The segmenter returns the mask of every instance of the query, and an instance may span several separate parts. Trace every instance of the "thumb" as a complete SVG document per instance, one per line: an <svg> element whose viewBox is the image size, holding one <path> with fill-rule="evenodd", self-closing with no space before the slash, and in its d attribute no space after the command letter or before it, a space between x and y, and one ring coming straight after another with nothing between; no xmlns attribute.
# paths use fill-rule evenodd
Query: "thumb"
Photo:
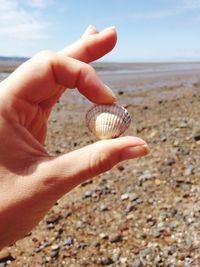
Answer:
<svg viewBox="0 0 200 267"><path fill-rule="evenodd" d="M116 139L99 141L93 144L66 154L53 158L47 161L41 163L38 167L37 171L39 175L40 189L45 188L45 191L52 191L55 196L60 197L64 194L72 189L79 184L108 170L121 161L138 157L146 155L149 151L146 143L142 139L135 137L121 137Z"/></svg>

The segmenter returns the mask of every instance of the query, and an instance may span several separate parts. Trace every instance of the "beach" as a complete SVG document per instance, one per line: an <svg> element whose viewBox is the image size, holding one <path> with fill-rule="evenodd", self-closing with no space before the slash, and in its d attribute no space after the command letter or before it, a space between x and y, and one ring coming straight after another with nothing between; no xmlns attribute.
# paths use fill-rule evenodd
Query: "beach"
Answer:
<svg viewBox="0 0 200 267"><path fill-rule="evenodd" d="M142 267L167 266L171 267L182 266L200 267L200 74L200 62L158 63L100 63L93 64L99 75L106 84L111 87L117 96L118 102L126 107L131 114L132 122L126 134L140 137L146 141L151 149L148 156L123 162L118 165L111 170L79 186L59 200L35 229L24 239L19 241L14 245L0 252L0 266L21 266L25 267L38 266L65 266L76 267L89 266ZM67 90L55 107L49 121L48 135L45 143L45 147L51 155L60 155L92 143L96 140L85 126L85 113L92 104L75 90ZM18 66L19 62L5 63L0 62L0 80L4 79Z"/></svg>

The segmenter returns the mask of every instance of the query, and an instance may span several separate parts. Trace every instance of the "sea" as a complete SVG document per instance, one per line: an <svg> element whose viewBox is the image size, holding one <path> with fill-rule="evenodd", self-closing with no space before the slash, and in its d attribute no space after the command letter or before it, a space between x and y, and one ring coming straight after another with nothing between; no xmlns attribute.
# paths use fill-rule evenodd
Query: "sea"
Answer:
<svg viewBox="0 0 200 267"><path fill-rule="evenodd" d="M103 81L106 84L112 88L116 92L123 90L124 91L138 92L145 91L157 88L169 86L178 86L183 85L189 87L196 83L200 83L200 62L170 62L148 63L126 63L96 62L92 64ZM14 65L13 69L17 65L23 62L26 59L18 59L14 58L4 59L0 58L0 81L1 81L10 75L10 69L12 69L12 64ZM7 64L10 68L6 68Z"/></svg>

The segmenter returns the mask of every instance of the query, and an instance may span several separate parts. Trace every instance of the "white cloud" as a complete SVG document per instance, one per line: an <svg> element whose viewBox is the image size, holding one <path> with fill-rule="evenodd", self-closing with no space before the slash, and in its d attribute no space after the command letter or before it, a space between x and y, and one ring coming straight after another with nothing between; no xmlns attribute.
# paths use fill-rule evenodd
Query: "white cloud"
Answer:
<svg viewBox="0 0 200 267"><path fill-rule="evenodd" d="M186 9L199 9L200 7L200 0L182 0L182 7Z"/></svg>
<svg viewBox="0 0 200 267"><path fill-rule="evenodd" d="M43 8L54 3L56 1L52 0L30 0L26 1L26 3L27 4L33 7L38 8Z"/></svg>
<svg viewBox="0 0 200 267"><path fill-rule="evenodd" d="M41 18L37 11L37 16L30 7L26 8L21 4L21 0L0 0L0 41L5 39L15 41L19 41L35 40L41 38L41 39L48 38L47 29L49 27L49 23ZM31 0L32 4L35 3L35 8L43 6L48 1L40 0ZM26 2L26 6L27 4L31 5L31 3Z"/></svg>
<svg viewBox="0 0 200 267"><path fill-rule="evenodd" d="M177 9L170 9L172 10L168 9L170 10L160 10L153 12L139 12L130 14L129 17L131 19L160 19L162 18L174 16L180 13L181 12Z"/></svg>
<svg viewBox="0 0 200 267"><path fill-rule="evenodd" d="M128 17L130 19L142 20L145 19L160 19L168 17L173 17L182 14L186 13L200 9L200 0L179 0L175 2L173 2L172 8L167 9L163 9L154 11L150 11L133 13L129 14Z"/></svg>

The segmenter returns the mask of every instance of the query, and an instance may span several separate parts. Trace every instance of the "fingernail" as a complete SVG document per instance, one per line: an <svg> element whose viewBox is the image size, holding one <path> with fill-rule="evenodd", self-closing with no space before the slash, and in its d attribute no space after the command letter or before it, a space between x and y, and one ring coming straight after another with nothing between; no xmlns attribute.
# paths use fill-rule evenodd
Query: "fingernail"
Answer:
<svg viewBox="0 0 200 267"><path fill-rule="evenodd" d="M91 29L91 28L94 26L90 24L86 29L84 33L83 32L83 37L85 34L86 36L88 32L89 33Z"/></svg>
<svg viewBox="0 0 200 267"><path fill-rule="evenodd" d="M116 29L115 26L111 26L107 28L106 28L100 32L105 32L111 30L115 30Z"/></svg>
<svg viewBox="0 0 200 267"><path fill-rule="evenodd" d="M115 102L116 102L116 97L114 93L111 89L110 87L109 87L105 84L104 84L107 92L111 97L112 103Z"/></svg>
<svg viewBox="0 0 200 267"><path fill-rule="evenodd" d="M126 148L123 150L121 155L123 160L130 159L138 157L141 157L147 155L149 152L150 151L148 145L146 144L137 146L133 147L130 147Z"/></svg>

